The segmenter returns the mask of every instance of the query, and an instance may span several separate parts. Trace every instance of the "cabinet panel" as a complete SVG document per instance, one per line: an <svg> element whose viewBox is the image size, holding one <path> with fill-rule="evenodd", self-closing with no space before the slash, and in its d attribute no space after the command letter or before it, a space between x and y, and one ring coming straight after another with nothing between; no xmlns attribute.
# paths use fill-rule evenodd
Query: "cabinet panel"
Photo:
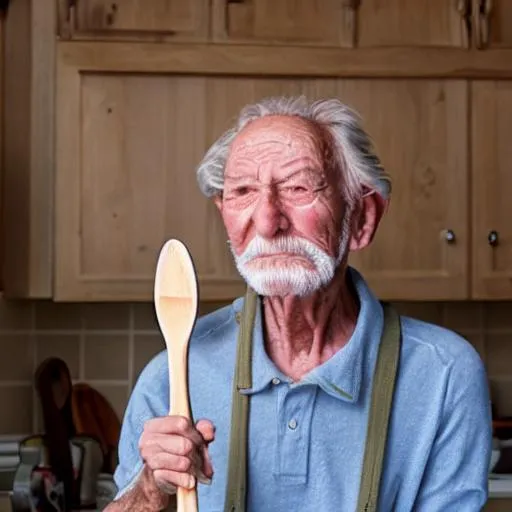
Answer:
<svg viewBox="0 0 512 512"><path fill-rule="evenodd" d="M245 80L235 78L219 80L211 86L213 119L229 119L247 102L272 94L304 94L313 99L334 96L351 105L361 113L367 129L375 141L378 153L393 179L394 191L389 209L371 246L358 254L351 254L350 262L360 269L380 296L387 299L459 299L468 297L468 229L467 86L464 81L355 79ZM449 243L446 239L448 229L454 232L455 242ZM218 122L219 130L227 127L224 122ZM459 193L456 201L452 195L455 189Z"/></svg>
<svg viewBox="0 0 512 512"><path fill-rule="evenodd" d="M201 282L202 299L233 297L241 291L240 280L232 263L222 225L214 205L200 194L195 178L195 168L206 147L205 102L206 78L101 74L80 75L72 73L66 78L63 73L61 85L64 96L59 106L58 133L56 299L114 300L151 298L156 259L163 242L170 237L177 237L186 242L192 252ZM72 95L67 94L68 89L75 89Z"/></svg>
<svg viewBox="0 0 512 512"><path fill-rule="evenodd" d="M418 46L459 47L467 45L467 35L466 18L469 3L464 0L457 1L435 0L365 0L360 3L358 14L358 30L357 43L359 47L398 46Z"/></svg>
<svg viewBox="0 0 512 512"><path fill-rule="evenodd" d="M214 34L215 40L272 44L300 44L342 47L352 46L355 32L355 8L351 1L329 0L258 0L247 1L213 0Z"/></svg>
<svg viewBox="0 0 512 512"><path fill-rule="evenodd" d="M142 39L187 39L206 40L208 33L209 11L209 0L79 0L71 6L69 0L60 0L61 35L76 38L86 37L103 38Z"/></svg>
<svg viewBox="0 0 512 512"><path fill-rule="evenodd" d="M468 296L468 222L467 101L467 87L464 81L414 80L345 80L340 83L339 96L355 107L362 115L368 130L374 140L383 165L393 177L393 190L390 206L370 247L352 255L351 262L363 272L380 296L390 299L462 299ZM447 238L448 230L452 231L455 237L451 244Z"/></svg>
<svg viewBox="0 0 512 512"><path fill-rule="evenodd" d="M512 174L510 170L512 159L512 146L509 135L512 131L512 81L475 81L472 87L472 115L473 199L473 295L478 298L512 299L512 204L509 199L512 188Z"/></svg>
<svg viewBox="0 0 512 512"><path fill-rule="evenodd" d="M351 259L383 298L452 298L466 296L466 245L467 241L466 192L466 90L464 82L382 80L286 79L137 74L138 63L133 61L133 73L81 72L77 67L59 62L58 70L56 226L56 277L55 296L57 300L147 300L151 298L156 260L161 245L169 237L179 237L189 245L198 270L203 299L227 299L242 293L243 285L231 260L222 223L212 203L199 194L194 171L206 148L228 127L241 106L265 96L303 93L312 98L338 96L361 111L385 164L395 179L395 197L372 247ZM443 240L443 230L449 228L456 233L456 243L449 245ZM459 190L461 201L453 201L452 190Z"/></svg>

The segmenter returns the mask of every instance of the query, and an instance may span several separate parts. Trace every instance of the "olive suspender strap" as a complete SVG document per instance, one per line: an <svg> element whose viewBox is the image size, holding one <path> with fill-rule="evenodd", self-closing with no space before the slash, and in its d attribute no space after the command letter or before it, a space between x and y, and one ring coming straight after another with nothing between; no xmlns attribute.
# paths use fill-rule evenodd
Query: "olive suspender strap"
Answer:
<svg viewBox="0 0 512 512"><path fill-rule="evenodd" d="M374 376L374 382L372 388L371 408L368 422L366 444L361 479L357 512L375 512L377 508L380 484L386 444L389 420L399 360L401 341L401 330L399 316L391 305L383 303L384 315L384 326Z"/></svg>
<svg viewBox="0 0 512 512"><path fill-rule="evenodd" d="M248 287L246 294L241 318L238 338L237 357L233 388L231 425L227 491L224 512L244 512L246 507L247 465L248 426L249 408L249 396L239 392L243 389L249 389L252 385L252 336L257 304L257 294Z"/></svg>
<svg viewBox="0 0 512 512"><path fill-rule="evenodd" d="M386 443L388 426L399 359L401 340L400 318L390 305L384 304L384 326L374 376L371 407L369 417L357 512L375 512L377 508L380 483ZM249 396L240 393L240 389L249 389L252 385L251 363L252 345L252 334L257 304L257 294L248 288L244 303L238 339L237 360L233 389L232 415L228 472L228 482L224 512L245 512L246 508Z"/></svg>

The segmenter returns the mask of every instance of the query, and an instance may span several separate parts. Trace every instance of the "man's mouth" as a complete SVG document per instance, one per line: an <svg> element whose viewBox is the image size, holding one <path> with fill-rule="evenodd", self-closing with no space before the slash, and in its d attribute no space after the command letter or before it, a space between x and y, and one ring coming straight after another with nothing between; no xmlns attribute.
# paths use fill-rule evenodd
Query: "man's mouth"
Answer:
<svg viewBox="0 0 512 512"><path fill-rule="evenodd" d="M291 253L279 252L281 253L263 254L256 256L246 263L251 267L264 268L278 266L300 265L311 270L315 269L314 264L305 256Z"/></svg>

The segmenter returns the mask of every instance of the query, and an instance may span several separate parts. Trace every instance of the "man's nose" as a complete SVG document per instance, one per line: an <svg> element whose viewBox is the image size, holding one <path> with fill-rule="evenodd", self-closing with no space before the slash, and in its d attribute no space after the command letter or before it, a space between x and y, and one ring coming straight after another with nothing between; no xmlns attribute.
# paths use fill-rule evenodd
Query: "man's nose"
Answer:
<svg viewBox="0 0 512 512"><path fill-rule="evenodd" d="M278 198L272 191L264 191L259 199L259 200L253 215L253 220L256 231L261 237L269 239L275 237L278 233L287 231L290 224L288 219L283 211Z"/></svg>

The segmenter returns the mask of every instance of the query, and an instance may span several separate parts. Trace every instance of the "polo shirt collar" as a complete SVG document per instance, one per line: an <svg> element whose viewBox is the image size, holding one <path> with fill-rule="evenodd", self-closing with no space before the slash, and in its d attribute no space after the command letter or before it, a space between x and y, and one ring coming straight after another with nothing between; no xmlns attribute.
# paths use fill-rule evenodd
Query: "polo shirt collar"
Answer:
<svg viewBox="0 0 512 512"><path fill-rule="evenodd" d="M252 387L241 392L250 395L262 391L278 379L281 382L288 382L291 388L307 385L317 385L326 393L333 397L349 403L356 403L359 398L366 358L371 345L379 342L383 328L383 311L380 303L373 294L359 272L349 266L348 272L359 299L360 308L355 328L351 337L347 344L328 360L305 375L299 383L294 383L278 369L268 356L264 347L262 316L262 305L259 297L253 333ZM240 314L243 304L243 299L239 299L234 303L235 311Z"/></svg>

